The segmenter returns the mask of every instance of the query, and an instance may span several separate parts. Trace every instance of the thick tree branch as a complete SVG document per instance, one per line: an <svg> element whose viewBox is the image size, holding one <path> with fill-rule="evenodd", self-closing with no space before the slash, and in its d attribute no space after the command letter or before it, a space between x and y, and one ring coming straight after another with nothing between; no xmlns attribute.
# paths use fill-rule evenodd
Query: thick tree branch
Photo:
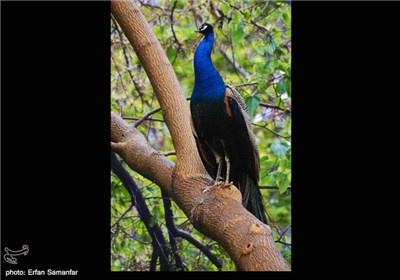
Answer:
<svg viewBox="0 0 400 280"><path fill-rule="evenodd" d="M134 127L128 124L119 116L111 112L111 135L112 147L124 160L128 164L130 168L136 171L145 177L150 179L164 190L168 196L172 196L172 174L175 164L162 154L154 150L147 141L145 137Z"/></svg>
<svg viewBox="0 0 400 280"><path fill-rule="evenodd" d="M171 134L177 157L175 168L172 163L164 156L153 150L136 129L120 129L129 126L122 119L113 114L111 120L113 148L125 159L131 168L158 184L178 205L190 219L196 228L219 243L229 254L240 270L253 270L276 271L289 269L274 242L270 227L262 223L242 206L242 200L240 192L232 185L222 185L214 187L208 192L204 193L203 189L211 185L212 181L201 163L191 130L190 119L190 111L179 83L171 65L155 35L135 2L129 1L113 0L111 4L112 13L132 45L149 78L156 96L162 109L165 121Z"/></svg>

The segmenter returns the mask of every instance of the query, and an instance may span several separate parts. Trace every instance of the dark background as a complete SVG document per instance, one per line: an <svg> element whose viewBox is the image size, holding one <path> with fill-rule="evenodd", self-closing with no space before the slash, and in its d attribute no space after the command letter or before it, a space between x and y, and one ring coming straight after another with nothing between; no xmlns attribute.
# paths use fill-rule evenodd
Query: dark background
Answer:
<svg viewBox="0 0 400 280"><path fill-rule="evenodd" d="M27 243L31 252L13 267L2 260L2 276L7 269L76 269L80 278L133 277L128 273L110 273L110 185L109 146L110 76L110 6L109 2L1 2L1 252L6 247L16 249ZM292 46L293 52L293 201L293 272L272 274L277 277L350 276L384 276L398 271L399 234L397 224L399 209L395 192L398 188L396 163L399 153L397 131L397 103L394 98L400 92L397 84L400 46L398 40L400 4L395 2L293 2Z"/></svg>

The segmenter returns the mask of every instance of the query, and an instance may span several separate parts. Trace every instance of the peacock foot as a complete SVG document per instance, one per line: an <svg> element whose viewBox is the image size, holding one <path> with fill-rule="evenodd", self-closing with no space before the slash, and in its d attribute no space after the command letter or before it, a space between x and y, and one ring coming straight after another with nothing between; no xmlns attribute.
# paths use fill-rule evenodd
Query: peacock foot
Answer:
<svg viewBox="0 0 400 280"><path fill-rule="evenodd" d="M217 186L219 186L223 184L226 184L222 181L215 181L215 183L211 186L201 188L203 189L203 193L207 193L208 192L213 188Z"/></svg>
<svg viewBox="0 0 400 280"><path fill-rule="evenodd" d="M219 184L221 188L225 188L229 187L233 185L233 182L222 182Z"/></svg>
<svg viewBox="0 0 400 280"><path fill-rule="evenodd" d="M223 182L225 181L219 180L215 181L215 182L213 186L217 186L225 183Z"/></svg>
<svg viewBox="0 0 400 280"><path fill-rule="evenodd" d="M207 193L208 192L217 185L214 184L213 186L203 187L202 186L203 193Z"/></svg>

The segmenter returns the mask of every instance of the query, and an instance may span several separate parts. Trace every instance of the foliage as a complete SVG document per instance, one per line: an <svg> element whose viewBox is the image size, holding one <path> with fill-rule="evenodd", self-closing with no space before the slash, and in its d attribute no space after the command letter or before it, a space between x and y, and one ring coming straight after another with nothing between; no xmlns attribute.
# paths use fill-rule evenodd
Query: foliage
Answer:
<svg viewBox="0 0 400 280"><path fill-rule="evenodd" d="M287 261L291 263L291 136L291 8L289 2L245 1L182 1L142 0L138 3L165 51L187 97L191 95L193 89L194 73L192 62L195 49L201 38L195 31L204 21L213 24L216 32L216 40L213 53L214 64L224 78L225 82L235 87L243 96L251 116L261 159L260 185L268 211L268 216L277 244ZM112 111L121 115L128 121L136 121L152 110L159 106L146 75L131 46L114 20L111 21L111 91ZM111 173L111 250L112 254L111 265L113 271L140 270L148 270L152 253L151 238L134 207L121 218L131 205L131 199L118 177ZM175 160L172 141L160 111L150 116L137 127L147 138L150 144L157 150L166 154L171 160ZM162 229L165 240L169 239L160 189L156 185L130 170L132 176L139 187L154 218L153 222ZM216 257L223 263L222 270L235 270L235 266L226 253L220 246L194 229L188 219L176 205L172 203L175 225L184 230L189 232L209 248ZM187 270L218 270L215 266L195 247L184 238L176 238L177 246ZM223 17L222 28L217 28ZM173 264L175 260L170 255L170 259Z"/></svg>

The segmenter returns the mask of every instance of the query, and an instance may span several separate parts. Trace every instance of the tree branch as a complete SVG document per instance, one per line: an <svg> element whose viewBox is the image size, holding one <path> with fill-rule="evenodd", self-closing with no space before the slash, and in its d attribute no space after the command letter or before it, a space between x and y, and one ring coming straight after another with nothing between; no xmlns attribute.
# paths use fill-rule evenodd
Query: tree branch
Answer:
<svg viewBox="0 0 400 280"><path fill-rule="evenodd" d="M175 164L161 153L154 150L143 135L134 127L125 122L121 117L112 112L111 113L111 133L112 149L118 153L124 160L128 164L131 169L139 173L159 186L165 191L168 196L172 196L172 174Z"/></svg>
<svg viewBox="0 0 400 280"><path fill-rule="evenodd" d="M278 106L274 104L269 104L264 102L260 102L260 106L267 108L269 108L285 112L290 113L291 113L291 110L289 109L283 109Z"/></svg>
<svg viewBox="0 0 400 280"><path fill-rule="evenodd" d="M161 109L159 106L158 108L156 108L147 113L142 117L139 119L134 123L134 127L137 127L144 121L152 115L162 110Z"/></svg>
<svg viewBox="0 0 400 280"><path fill-rule="evenodd" d="M185 271L187 270L183 263L182 259L179 253L174 233L172 229L175 227L173 220L173 214L171 208L171 203L169 199L170 198L165 197L162 191L164 210L166 220L166 224L168 231L170 241L172 252L174 256L176 265L181 271Z"/></svg>
<svg viewBox="0 0 400 280"><path fill-rule="evenodd" d="M233 58L228 55L224 49L220 46L219 49L220 51L228 62L231 64L235 71L239 72L242 75L247 79L249 79L251 75L243 68L241 66L236 64Z"/></svg>
<svg viewBox="0 0 400 280"><path fill-rule="evenodd" d="M173 4L173 5L170 16L171 28L172 33L174 38L174 40L178 46L178 48L177 53L175 59L180 51L185 55L185 52L183 48L182 49L182 45L177 38L177 37L174 30L173 17L174 12L176 7L177 1L178 0L175 0Z"/></svg>

